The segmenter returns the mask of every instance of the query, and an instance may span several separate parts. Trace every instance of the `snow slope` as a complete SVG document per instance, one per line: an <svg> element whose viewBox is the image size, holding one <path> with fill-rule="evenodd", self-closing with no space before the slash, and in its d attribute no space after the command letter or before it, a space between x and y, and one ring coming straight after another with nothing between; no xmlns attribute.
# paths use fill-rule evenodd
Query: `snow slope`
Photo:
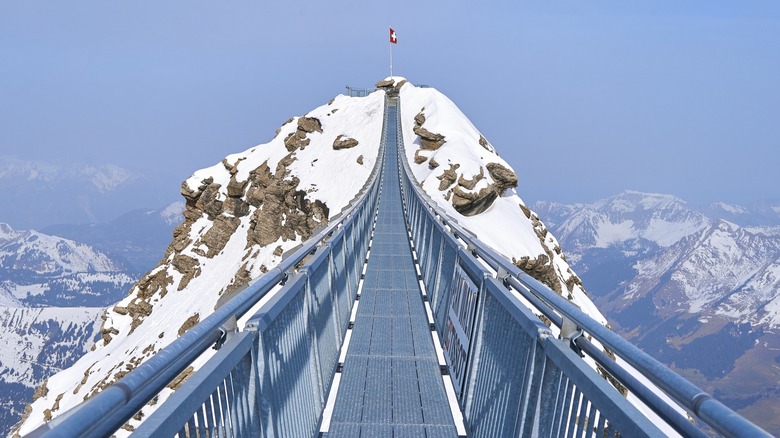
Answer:
<svg viewBox="0 0 780 438"><path fill-rule="evenodd" d="M82 357L74 366L48 379L48 394L36 400L20 432L27 433L43 422L45 415L57 416L121 377L212 312L220 296L255 278L280 261L281 255L311 235L312 228L321 225L347 205L366 181L376 161L382 126L384 93L380 91L361 98L341 97L283 125L273 140L240 153L229 155L220 163L196 172L181 185L187 204L184 212L185 222L177 228L164 260L132 289L129 295L109 310L96 349ZM458 174L468 178L492 164L512 170L481 137L478 131L451 101L436 90L405 85L400 90L406 151L415 175L438 204L487 243L511 259L534 261L542 274L566 296L603 324L607 322L588 298L561 253L560 247L535 214L529 211L514 189L507 189L482 213L463 218L442 195L437 177L452 163L459 163ZM442 164L437 170L415 163L414 116L424 107L427 129L446 135L446 144L428 156ZM334 144L344 137L358 141L355 147L335 150ZM470 190L478 191L495 183L489 175ZM167 389L156 406L171 393ZM153 407L143 408L146 416Z"/></svg>
<svg viewBox="0 0 780 438"><path fill-rule="evenodd" d="M212 313L220 296L257 277L281 260L281 255L301 242L318 224L324 225L329 217L321 217L323 204L329 216L337 215L360 190L374 166L379 148L383 115L384 92L376 92L366 97L354 98L341 95L329 103L313 110L305 117L318 120L321 129L302 127L308 119L294 118L282 126L273 140L240 153L229 155L220 163L196 172L181 185L186 201L185 222L179 226L163 261L133 288L128 296L107 312L107 318L95 350L88 353L70 368L50 378L47 384L48 394L36 400L20 431L24 435L43 423L45 417L61 414L113 382L184 333L190 326ZM334 150L333 143L340 136L357 139L358 145L347 149ZM283 228L283 235L269 243L263 240ZM278 217L280 222L264 223L270 217ZM166 389L162 399L172 392Z"/></svg>
<svg viewBox="0 0 780 438"><path fill-rule="evenodd" d="M470 191L477 192L495 182L486 169L490 163L496 163L511 170L511 166L501 158L470 121L451 100L434 88L420 88L406 82L400 90L402 125L406 155L416 179L420 182L422 187L440 207L463 226L477 235L479 239L510 259L519 260L523 258L537 259L546 257L549 261L544 266L552 272L559 284L557 291L568 298L596 320L605 325L607 321L583 290L578 279L564 258L557 240L547 229L534 212L530 211L515 189L506 189L484 212L471 216L465 216L457 211L447 197L447 191L440 190L441 177L445 171L457 165L458 178L471 179L481 172L483 176ZM429 131L443 135L447 141L436 151L420 150L420 137L414 132L415 116L423 112L425 120L422 126ZM426 157L427 161L420 163L415 162L415 154ZM435 167L430 166L431 160L439 165ZM394 78L400 83L402 78Z"/></svg>

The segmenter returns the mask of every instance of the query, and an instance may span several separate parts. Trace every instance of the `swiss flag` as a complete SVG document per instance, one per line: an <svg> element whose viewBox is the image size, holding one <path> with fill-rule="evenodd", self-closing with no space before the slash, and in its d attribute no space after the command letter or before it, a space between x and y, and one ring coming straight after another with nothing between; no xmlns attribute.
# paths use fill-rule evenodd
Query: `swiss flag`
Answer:
<svg viewBox="0 0 780 438"><path fill-rule="evenodd" d="M395 32L391 27L390 30L390 43L397 44L397 37Z"/></svg>

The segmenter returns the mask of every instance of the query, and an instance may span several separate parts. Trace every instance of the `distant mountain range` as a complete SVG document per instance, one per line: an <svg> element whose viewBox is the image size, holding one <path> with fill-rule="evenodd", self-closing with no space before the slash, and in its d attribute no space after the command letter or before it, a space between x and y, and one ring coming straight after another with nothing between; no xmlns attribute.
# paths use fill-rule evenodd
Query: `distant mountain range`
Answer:
<svg viewBox="0 0 780 438"><path fill-rule="evenodd" d="M105 309L126 296L131 286L145 273L159 262L172 236L172 229L182 221L183 201L159 210L145 209L131 211L108 223L84 225L55 225L47 228L47 233L16 230L7 224L0 223L0 343L5 346L0 351L0 399L7 401L0 410L0 435L4 436L20 418L26 405L33 397L33 391L51 375L71 365L90 348L98 337Z"/></svg>
<svg viewBox="0 0 780 438"><path fill-rule="evenodd" d="M56 164L39 161L22 160L0 155L0 201L0 205L9 206L0 210L0 222L11 224L14 228L41 230L46 227L57 224L83 224L108 222L121 213L153 205L165 205L179 199L175 186L170 190L161 190L160 187L170 187L170 184L161 184L161 178L109 164L97 166L83 163Z"/></svg>
<svg viewBox="0 0 780 438"><path fill-rule="evenodd" d="M672 366L731 406L770 430L780 431L780 334L775 334L780 326L780 204L766 203L747 206L719 203L704 207L695 207L674 196L628 191L590 204L562 204L541 201L533 207L560 242L563 249L593 299L617 331L660 360Z"/></svg>

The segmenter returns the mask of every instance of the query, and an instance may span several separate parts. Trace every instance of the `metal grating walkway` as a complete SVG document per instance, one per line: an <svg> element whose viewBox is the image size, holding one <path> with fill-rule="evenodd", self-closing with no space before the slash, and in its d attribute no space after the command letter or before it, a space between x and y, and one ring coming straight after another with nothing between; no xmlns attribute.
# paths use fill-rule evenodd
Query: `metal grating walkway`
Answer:
<svg viewBox="0 0 780 438"><path fill-rule="evenodd" d="M396 119L397 109L391 102L388 106L387 140L386 157L383 172L383 184L374 236L354 325L334 409L328 437L456 437L457 433L449 407L422 299L405 224L398 176Z"/></svg>

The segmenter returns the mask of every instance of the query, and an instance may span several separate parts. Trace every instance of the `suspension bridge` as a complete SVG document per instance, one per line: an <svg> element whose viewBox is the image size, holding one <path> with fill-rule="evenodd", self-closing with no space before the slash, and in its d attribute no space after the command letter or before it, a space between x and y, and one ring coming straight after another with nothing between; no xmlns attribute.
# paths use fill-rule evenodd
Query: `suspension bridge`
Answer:
<svg viewBox="0 0 780 438"><path fill-rule="evenodd" d="M218 348L215 354L133 431L133 436L226 437L453 437L546 436L588 437L696 436L764 436L768 434L586 315L567 300L523 272L448 216L416 185L404 153L400 119L401 103L397 97L387 96L379 158L369 180L349 206L314 237L192 329L109 388L34 431L29 436L65 437L111 436L209 348ZM236 329L237 319L248 319L241 330Z"/></svg>

